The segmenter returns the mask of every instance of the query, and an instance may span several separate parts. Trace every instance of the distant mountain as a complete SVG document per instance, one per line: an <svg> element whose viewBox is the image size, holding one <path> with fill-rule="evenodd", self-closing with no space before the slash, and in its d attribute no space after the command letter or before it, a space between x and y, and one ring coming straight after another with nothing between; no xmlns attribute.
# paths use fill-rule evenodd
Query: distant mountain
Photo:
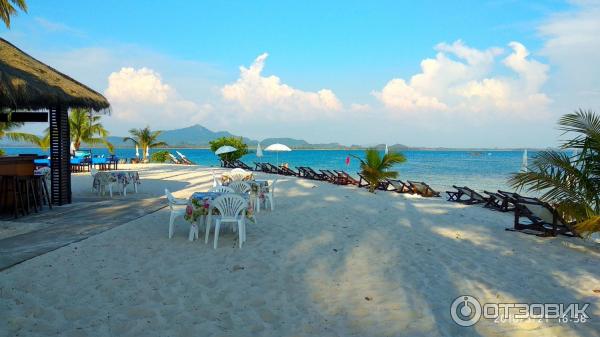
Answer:
<svg viewBox="0 0 600 337"><path fill-rule="evenodd" d="M167 143L171 147L179 148L184 147L197 148L208 147L211 140L222 137L232 137L230 136L240 137L225 131L212 131L201 125L197 124L192 126L179 129L169 130L163 130L158 139ZM304 140L291 138L266 138L260 142L262 149L272 144L277 143L284 144L295 149L358 149L364 147L359 145L345 146L338 143L312 144ZM117 147L134 147L130 142L123 142L124 136L110 136L107 140ZM10 147L29 146L26 143L12 142L5 138L0 141L0 146ZM252 148L257 146L258 141L246 137L242 137L247 144ZM405 145L396 144L389 147L390 149L397 150L407 149ZM376 148L384 148L383 143Z"/></svg>

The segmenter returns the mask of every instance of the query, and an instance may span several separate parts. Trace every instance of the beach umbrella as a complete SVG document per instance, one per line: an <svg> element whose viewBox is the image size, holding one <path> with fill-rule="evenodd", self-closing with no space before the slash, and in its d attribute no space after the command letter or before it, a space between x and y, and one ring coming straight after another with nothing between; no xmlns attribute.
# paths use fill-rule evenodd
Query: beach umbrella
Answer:
<svg viewBox="0 0 600 337"><path fill-rule="evenodd" d="M527 149L525 149L523 153L521 168L521 172L526 172L528 171L527 166L528 166Z"/></svg>
<svg viewBox="0 0 600 337"><path fill-rule="evenodd" d="M283 144L277 143L273 144L272 144L265 148L265 152L266 151L276 152L277 156L277 166L279 166L278 163L278 153L281 152L287 152L292 151L289 147Z"/></svg>
<svg viewBox="0 0 600 337"><path fill-rule="evenodd" d="M229 153L237 151L237 148L231 146L225 145L226 146L222 146L215 151L215 154L218 155Z"/></svg>
<svg viewBox="0 0 600 337"><path fill-rule="evenodd" d="M70 151L71 155L74 155L76 150L74 142L71 142L70 145Z"/></svg>
<svg viewBox="0 0 600 337"><path fill-rule="evenodd" d="M135 152L136 150L135 155L138 159L139 157L139 147L136 143L135 148Z"/></svg>
<svg viewBox="0 0 600 337"><path fill-rule="evenodd" d="M263 155L262 149L261 148L260 143L258 143L256 151L256 156L258 157L262 157Z"/></svg>
<svg viewBox="0 0 600 337"><path fill-rule="evenodd" d="M149 146L146 147L145 155L147 160L148 160L149 154Z"/></svg>
<svg viewBox="0 0 600 337"><path fill-rule="evenodd" d="M384 153L386 155L388 155L389 152L387 144L385 144L385 148Z"/></svg>

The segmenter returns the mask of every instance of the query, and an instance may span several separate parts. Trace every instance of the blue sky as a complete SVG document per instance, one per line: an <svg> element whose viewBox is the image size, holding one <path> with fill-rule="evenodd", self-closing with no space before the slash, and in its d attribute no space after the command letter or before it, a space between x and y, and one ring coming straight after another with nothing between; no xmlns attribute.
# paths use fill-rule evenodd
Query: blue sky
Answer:
<svg viewBox="0 0 600 337"><path fill-rule="evenodd" d="M14 17L11 31L0 27L0 34L37 58L73 76L107 96L114 108L105 123L115 135L124 135L129 128L149 125L156 129L171 129L197 123L259 139L280 136L303 138L313 142L339 141L345 144L400 143L411 145L461 147L543 147L556 145L555 121L560 115L580 107L597 109L600 90L598 69L592 56L581 55L600 51L597 18L600 6L594 1L486 1L441 2L359 1L212 1L112 1L92 2L70 1L29 1L29 13Z"/></svg>

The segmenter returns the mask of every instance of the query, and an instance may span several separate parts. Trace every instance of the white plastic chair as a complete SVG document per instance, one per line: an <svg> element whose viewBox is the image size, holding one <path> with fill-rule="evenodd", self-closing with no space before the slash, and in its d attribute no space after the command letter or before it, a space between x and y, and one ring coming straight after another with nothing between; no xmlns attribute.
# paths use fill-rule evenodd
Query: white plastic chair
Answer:
<svg viewBox="0 0 600 337"><path fill-rule="evenodd" d="M265 199L265 209L266 207L267 200L270 204L271 211L275 210L274 209L274 197L275 185L279 179L275 179L269 184L265 187L261 188Z"/></svg>
<svg viewBox="0 0 600 337"><path fill-rule="evenodd" d="M93 179L91 179L94 180L95 176L98 172L98 170L97 169L92 167L90 170L90 175L91 175ZM96 189L93 184L93 181L92 181L92 185L91 192L94 192Z"/></svg>
<svg viewBox="0 0 600 337"><path fill-rule="evenodd" d="M235 193L235 192L232 188L225 186L217 186L210 189L209 192L226 193Z"/></svg>
<svg viewBox="0 0 600 337"><path fill-rule="evenodd" d="M235 191L235 193L244 194L248 194L251 190L251 186L247 183L243 181L238 180L234 180L236 181L233 181L227 186Z"/></svg>
<svg viewBox="0 0 600 337"><path fill-rule="evenodd" d="M170 216L169 229L169 238L172 238L174 230L174 221L177 217L185 215L186 211L186 207L188 203L187 200L175 198L168 189L165 189L165 194L168 201L169 207L171 212ZM190 238L192 236L193 225L190 229ZM197 231L194 235L197 239Z"/></svg>
<svg viewBox="0 0 600 337"><path fill-rule="evenodd" d="M214 238L214 242L213 246L215 250L218 245L218 240L221 223L236 223L238 227L239 248L242 248L242 243L246 240L245 225L245 212L248 206L247 200L237 194L224 194L214 200L211 205L212 207L218 210L219 214L216 219L215 223ZM207 243L211 224L207 220L205 239L205 243Z"/></svg>
<svg viewBox="0 0 600 337"><path fill-rule="evenodd" d="M113 183L109 181L108 186L107 186L99 184L97 189L96 190L97 194L103 193L101 194L104 195L106 191L105 188L108 187L110 197L112 198L113 196L113 189L112 191ZM90 169L90 173L92 176L94 180L97 173L98 175L98 169L92 168ZM94 187L92 183L92 192L94 192ZM121 194L123 194L122 191Z"/></svg>
<svg viewBox="0 0 600 337"><path fill-rule="evenodd" d="M214 171L214 170L210 172L212 172L213 182L213 187L221 186L222 185L220 180L218 179L217 178Z"/></svg>

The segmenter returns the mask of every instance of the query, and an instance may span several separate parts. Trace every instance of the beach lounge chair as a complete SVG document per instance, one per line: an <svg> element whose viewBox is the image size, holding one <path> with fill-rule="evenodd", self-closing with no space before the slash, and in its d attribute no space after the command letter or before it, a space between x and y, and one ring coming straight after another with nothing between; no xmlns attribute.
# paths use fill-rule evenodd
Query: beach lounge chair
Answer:
<svg viewBox="0 0 600 337"><path fill-rule="evenodd" d="M339 175L337 176L343 177L344 180L346 180L346 184L359 185L359 181L355 179L343 170L337 171L339 170L335 170L333 171Z"/></svg>
<svg viewBox="0 0 600 337"><path fill-rule="evenodd" d="M398 193L408 193L412 194L415 193L410 186L410 185L400 180L396 179L387 179L387 181L392 188L394 188L390 191L394 191Z"/></svg>
<svg viewBox="0 0 600 337"><path fill-rule="evenodd" d="M239 160L236 160L235 162L237 167L240 168L247 170L252 170L252 168L243 162Z"/></svg>
<svg viewBox="0 0 600 337"><path fill-rule="evenodd" d="M458 191L445 191L448 195L448 201L452 201L467 204L472 204L487 203L488 199L479 193L468 187L464 186L465 187L460 187L453 185L453 187Z"/></svg>
<svg viewBox="0 0 600 337"><path fill-rule="evenodd" d="M308 174L304 167L296 167L296 168L298 172L298 177L305 178L309 179Z"/></svg>
<svg viewBox="0 0 600 337"><path fill-rule="evenodd" d="M498 192L494 192L484 191L484 193L488 195L488 200L484 206L484 207L503 212L513 211L515 207L513 203L511 202L512 198L504 194Z"/></svg>
<svg viewBox="0 0 600 337"><path fill-rule="evenodd" d="M359 182L358 187L368 187L370 184L360 172L357 173L360 179ZM388 181L379 181L377 186L376 189L380 190L387 191L390 184Z"/></svg>
<svg viewBox="0 0 600 337"><path fill-rule="evenodd" d="M578 236L573 227L576 221L566 221L551 205L536 198L526 198L521 197L512 200L515 206L515 211L514 224L513 228L506 228L506 230L512 231L516 231L539 236L555 236L559 234L570 236ZM522 223L520 219L524 217L528 219L528 223Z"/></svg>
<svg viewBox="0 0 600 337"><path fill-rule="evenodd" d="M174 156L173 154L169 153L168 154L170 159L173 163L177 164L181 164L181 161Z"/></svg>
<svg viewBox="0 0 600 337"><path fill-rule="evenodd" d="M267 173L275 174L279 174L283 175L284 174L282 170L281 172L281 169L270 163L264 163L264 167L267 169Z"/></svg>
<svg viewBox="0 0 600 337"><path fill-rule="evenodd" d="M255 164L255 168L254 171L264 171L263 168L263 163L259 162L252 162Z"/></svg>
<svg viewBox="0 0 600 337"><path fill-rule="evenodd" d="M299 177L315 180L319 180L323 181L328 179L322 173L318 173L311 168L309 167L296 167L299 171Z"/></svg>
<svg viewBox="0 0 600 337"><path fill-rule="evenodd" d="M193 162L188 159L187 158L185 155L178 151L176 151L176 154L179 156L181 163L189 165L193 164Z"/></svg>
<svg viewBox="0 0 600 337"><path fill-rule="evenodd" d="M280 166L280 170L282 171L284 175L293 176L298 176L298 173L285 166Z"/></svg>
<svg viewBox="0 0 600 337"><path fill-rule="evenodd" d="M343 180L341 180L338 174L335 174L329 170L319 170L324 176L327 180L328 181L334 184L342 184L343 182Z"/></svg>
<svg viewBox="0 0 600 337"><path fill-rule="evenodd" d="M424 197L440 197L440 193L432 189L429 185L424 182L407 181L413 191L418 194Z"/></svg>

